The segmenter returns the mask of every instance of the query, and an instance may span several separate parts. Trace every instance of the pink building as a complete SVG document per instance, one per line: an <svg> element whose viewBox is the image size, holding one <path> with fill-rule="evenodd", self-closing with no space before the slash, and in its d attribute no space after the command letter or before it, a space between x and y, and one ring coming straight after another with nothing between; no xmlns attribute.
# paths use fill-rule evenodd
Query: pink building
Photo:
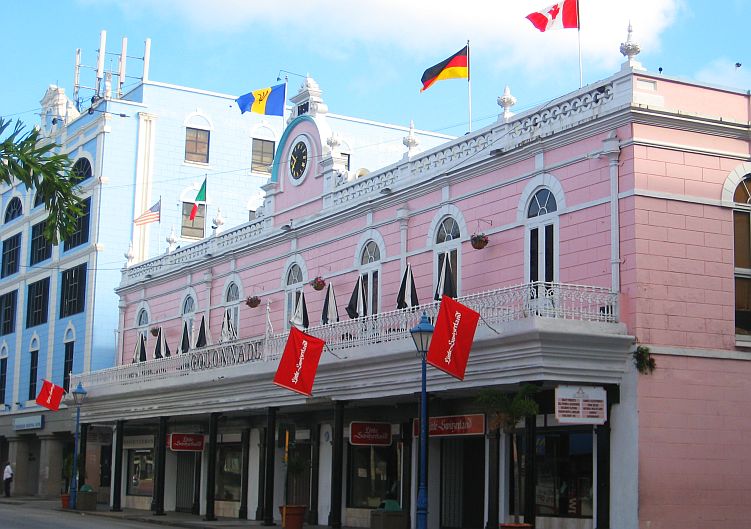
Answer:
<svg viewBox="0 0 751 529"><path fill-rule="evenodd" d="M414 527L419 446L414 431L420 390L420 361L409 333L421 313L436 315L434 298L443 264L448 260L458 300L482 314L463 382L429 367L428 527L478 528L522 518L539 528L696 529L712 526L742 529L751 517L751 457L747 448L751 434L751 209L749 205L751 97L745 92L706 86L648 73L630 56L617 74L519 115L511 115L512 96L503 96L504 112L495 124L416 155L410 133L403 158L390 166L349 172L319 93L303 90L291 100L297 106L279 144L264 204L253 222L123 270L117 368L77 376L90 394L81 412L84 422L114 426L113 506L178 511L276 521L283 502L306 505L309 523L367 528L384 500L395 500ZM310 399L271 383L303 293L310 323L307 333L327 341ZM492 429L476 397L486 388L512 394L533 383L540 413L519 422L513 436ZM567 418L556 413L555 402L566 396L602 404L608 419ZM396 310L399 286L409 263L421 307ZM309 282L319 276L335 291L340 321L320 324L327 289L314 290ZM284 432L293 434L292 455L306 464L285 486ZM365 296L354 319L344 311L360 278ZM166 340L172 356L155 359L152 329ZM175 445L176 434L192 434L193 452ZM471 235L483 232L490 241L483 249L472 248ZM640 373L634 362L652 357L657 368ZM378 432L377 441L362 441L361 431ZM142 335L148 360L138 362ZM206 344L198 343L204 321Z"/></svg>

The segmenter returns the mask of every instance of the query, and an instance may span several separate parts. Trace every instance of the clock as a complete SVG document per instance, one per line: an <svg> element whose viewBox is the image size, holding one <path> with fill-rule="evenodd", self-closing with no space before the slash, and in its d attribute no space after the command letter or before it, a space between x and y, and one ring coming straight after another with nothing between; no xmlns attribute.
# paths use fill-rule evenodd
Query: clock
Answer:
<svg viewBox="0 0 751 529"><path fill-rule="evenodd" d="M308 163L308 148L306 142L302 141L297 141L290 153L289 160L289 170L293 179L298 180L305 174Z"/></svg>

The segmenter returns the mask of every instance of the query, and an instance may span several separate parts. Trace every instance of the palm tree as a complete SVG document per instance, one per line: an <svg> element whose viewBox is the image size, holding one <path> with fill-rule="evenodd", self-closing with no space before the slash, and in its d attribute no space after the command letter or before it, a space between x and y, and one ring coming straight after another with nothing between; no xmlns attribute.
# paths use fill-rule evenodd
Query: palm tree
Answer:
<svg viewBox="0 0 751 529"><path fill-rule="evenodd" d="M37 128L25 133L23 124L18 120L11 129L11 122L0 118L0 138L5 138L0 140L0 182L12 185L17 182L25 184L27 188L34 188L42 199L49 214L44 236L54 244L60 239L65 239L75 230L78 218L82 213L81 200L73 193L77 181L71 172L71 164L68 155L57 152L59 146L53 142L45 142Z"/></svg>
<svg viewBox="0 0 751 529"><path fill-rule="evenodd" d="M493 388L482 389L475 400L481 408L488 414L488 425L491 430L499 429L503 432L511 435L512 444L513 482L515 510L518 514L521 510L520 499L520 462L518 454L516 426L523 418L536 416L539 412L539 405L531 396L539 390L535 385L525 384L515 393L505 393ZM534 454L527 454L526 457L534 457ZM532 476L525 476L528 480Z"/></svg>

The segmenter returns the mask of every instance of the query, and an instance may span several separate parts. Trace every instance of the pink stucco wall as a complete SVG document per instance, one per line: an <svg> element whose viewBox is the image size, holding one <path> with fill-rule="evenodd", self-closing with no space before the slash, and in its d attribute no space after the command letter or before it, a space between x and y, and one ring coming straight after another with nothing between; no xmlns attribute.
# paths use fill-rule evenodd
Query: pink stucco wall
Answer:
<svg viewBox="0 0 751 529"><path fill-rule="evenodd" d="M656 356L657 368L651 375L640 375L638 384L639 442L639 521L641 529L704 529L708 528L747 529L751 522L751 491L748 484L751 473L751 407L751 362L672 356Z"/></svg>

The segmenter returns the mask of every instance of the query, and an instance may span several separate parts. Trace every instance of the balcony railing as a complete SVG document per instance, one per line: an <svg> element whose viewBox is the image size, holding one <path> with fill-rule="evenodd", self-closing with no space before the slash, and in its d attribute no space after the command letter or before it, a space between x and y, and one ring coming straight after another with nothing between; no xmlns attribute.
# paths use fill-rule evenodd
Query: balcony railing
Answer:
<svg viewBox="0 0 751 529"><path fill-rule="evenodd" d="M617 322L617 295L602 287L536 282L459 297L458 301L479 312L481 316L479 326L492 326L533 316L582 321ZM289 334L285 332L221 343L165 358L120 366L73 376L71 383L74 387L79 381L88 389L104 386L124 386L168 378L174 380L184 377L186 385L191 382L191 375L214 369L258 362L276 362L280 358ZM326 341L327 348L340 358L347 358L349 352L361 346L399 341L409 339L409 332L424 311L434 321L439 307L439 302L432 302L415 307L376 314L352 320L344 320L336 323L311 327L307 332Z"/></svg>

